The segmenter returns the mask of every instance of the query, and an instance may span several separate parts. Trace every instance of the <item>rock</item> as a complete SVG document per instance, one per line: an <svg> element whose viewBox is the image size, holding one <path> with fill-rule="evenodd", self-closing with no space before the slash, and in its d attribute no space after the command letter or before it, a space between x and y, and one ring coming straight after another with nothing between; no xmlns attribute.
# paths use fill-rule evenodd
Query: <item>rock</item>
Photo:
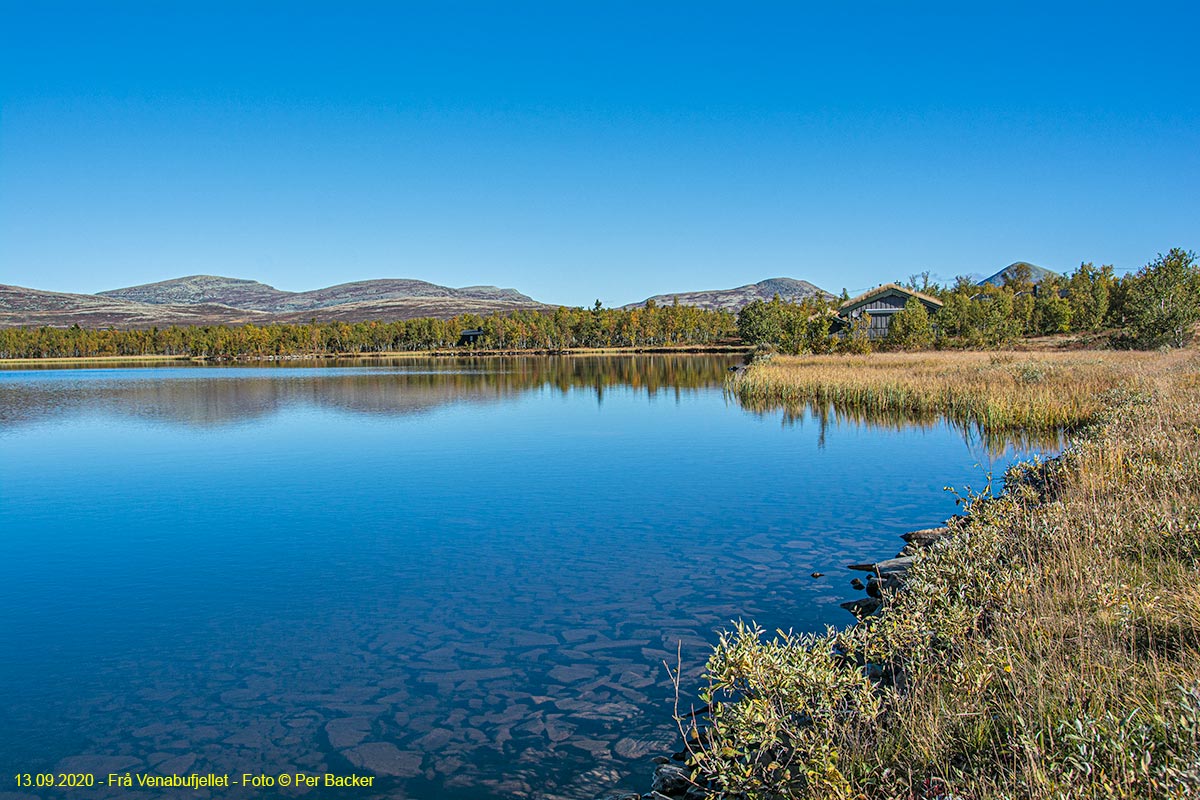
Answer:
<svg viewBox="0 0 1200 800"><path fill-rule="evenodd" d="M652 759L652 763L658 765L665 764L669 764L672 760L664 756L656 756Z"/></svg>
<svg viewBox="0 0 1200 800"><path fill-rule="evenodd" d="M873 571L881 575L889 573L901 573L906 572L911 568L914 558L910 556L890 559L876 563Z"/></svg>
<svg viewBox="0 0 1200 800"><path fill-rule="evenodd" d="M902 587L905 577L905 572L896 571L894 572L884 572L878 577L873 575L868 578L866 589L869 596L879 598L882 596L882 591L896 591Z"/></svg>
<svg viewBox="0 0 1200 800"><path fill-rule="evenodd" d="M903 534L902 538L905 542L916 545L920 547L928 547L935 543L949 534L949 527L939 527L937 528L923 529Z"/></svg>
<svg viewBox="0 0 1200 800"><path fill-rule="evenodd" d="M103 775L124 772L141 764L140 759L129 757L97 755L88 754L67 757L58 762L55 771L67 773L91 773L97 775Z"/></svg>
<svg viewBox="0 0 1200 800"><path fill-rule="evenodd" d="M420 775L423 754L413 751L402 751L390 743L376 742L364 744L342 752L343 756L354 765L380 775L384 775L411 778Z"/></svg>
<svg viewBox="0 0 1200 800"><path fill-rule="evenodd" d="M850 584L853 588L860 591L865 588L865 584L858 578L853 578Z"/></svg>
<svg viewBox="0 0 1200 800"><path fill-rule="evenodd" d="M652 787L653 791L661 793L670 797L681 797L692 785L687 771L682 767L672 764L661 764L656 767Z"/></svg>
<svg viewBox="0 0 1200 800"><path fill-rule="evenodd" d="M574 666L560 665L549 670L549 677L553 680L560 683L568 684L590 679L596 677L597 671L591 667L587 666Z"/></svg>
<svg viewBox="0 0 1200 800"><path fill-rule="evenodd" d="M190 754L186 754L165 760L155 766L155 772L162 775L183 774L187 773L196 762L196 757Z"/></svg>
<svg viewBox="0 0 1200 800"><path fill-rule="evenodd" d="M856 600L841 604L841 607L852 613L860 620L875 613L882 605L882 600L875 598L861 598Z"/></svg>
<svg viewBox="0 0 1200 800"><path fill-rule="evenodd" d="M912 556L904 556L885 560L870 564L853 564L848 567L852 570L878 573L891 572L901 572L909 570L914 559Z"/></svg>
<svg viewBox="0 0 1200 800"><path fill-rule="evenodd" d="M371 719L363 717L349 717L330 720L324 728L331 747L339 750L348 748L361 743L368 737L371 731Z"/></svg>
<svg viewBox="0 0 1200 800"><path fill-rule="evenodd" d="M661 752L662 742L652 739L648 739L641 737L622 737L613 746L613 751L619 758L634 759L643 758L655 751ZM662 762L655 761L655 763L668 763L668 759L664 758Z"/></svg>

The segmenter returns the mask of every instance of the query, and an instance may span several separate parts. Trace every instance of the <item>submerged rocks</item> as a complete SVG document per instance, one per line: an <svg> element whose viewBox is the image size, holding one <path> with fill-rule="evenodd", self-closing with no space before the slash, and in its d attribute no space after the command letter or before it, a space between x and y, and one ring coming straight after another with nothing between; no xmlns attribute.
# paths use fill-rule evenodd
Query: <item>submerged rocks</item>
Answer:
<svg viewBox="0 0 1200 800"><path fill-rule="evenodd" d="M652 784L652 790L670 797L676 797L683 796L693 785L687 772L684 768L677 765L668 763L669 764L660 764L656 767Z"/></svg>
<svg viewBox="0 0 1200 800"><path fill-rule="evenodd" d="M401 750L391 743L383 742L371 742L345 751L341 754L354 765L379 775L410 778L420 775L423 756L420 752Z"/></svg>

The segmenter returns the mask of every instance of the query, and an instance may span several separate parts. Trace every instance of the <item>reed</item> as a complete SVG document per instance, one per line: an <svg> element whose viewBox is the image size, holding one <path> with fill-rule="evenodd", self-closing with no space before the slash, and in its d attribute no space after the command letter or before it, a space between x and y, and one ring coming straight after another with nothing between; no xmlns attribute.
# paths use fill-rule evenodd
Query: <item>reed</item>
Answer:
<svg viewBox="0 0 1200 800"><path fill-rule="evenodd" d="M1041 431L1075 427L1093 417L1104 407L1104 394L1116 388L1130 388L1139 381L1132 368L1145 359L1142 354L1114 352L1060 353L984 352L941 352L933 353L885 353L863 356L774 357L728 378L727 387L748 407L759 409L816 404L843 413L908 415L918 420L939 417L976 425L988 431L1017 430Z"/></svg>

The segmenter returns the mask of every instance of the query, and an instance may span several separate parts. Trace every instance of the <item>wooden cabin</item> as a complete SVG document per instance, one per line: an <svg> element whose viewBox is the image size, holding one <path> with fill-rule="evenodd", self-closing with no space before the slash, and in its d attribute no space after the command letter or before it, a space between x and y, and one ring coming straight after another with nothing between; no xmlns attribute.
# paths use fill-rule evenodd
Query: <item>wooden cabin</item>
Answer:
<svg viewBox="0 0 1200 800"><path fill-rule="evenodd" d="M456 346L466 346L473 345L486 333L481 329L468 329L462 331Z"/></svg>
<svg viewBox="0 0 1200 800"><path fill-rule="evenodd" d="M887 283L844 302L838 307L837 315L831 327L831 332L838 333L849 329L855 320L866 314L871 318L867 337L872 340L884 339L888 334L892 316L902 310L910 299L914 297L923 303L927 311L932 315L942 307L943 303L936 298L892 283Z"/></svg>

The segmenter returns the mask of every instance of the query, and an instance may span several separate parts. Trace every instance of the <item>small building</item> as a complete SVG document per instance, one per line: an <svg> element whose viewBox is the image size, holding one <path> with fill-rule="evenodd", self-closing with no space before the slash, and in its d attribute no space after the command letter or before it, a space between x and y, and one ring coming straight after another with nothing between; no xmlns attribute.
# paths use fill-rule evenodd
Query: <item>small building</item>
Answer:
<svg viewBox="0 0 1200 800"><path fill-rule="evenodd" d="M931 315L940 309L944 303L935 297L903 287L893 283L888 283L843 302L839 307L830 331L836 333L849 329L863 314L869 314L870 320L867 337L872 340L884 339L888 334L892 316L902 310L912 297L921 301Z"/></svg>
<svg viewBox="0 0 1200 800"><path fill-rule="evenodd" d="M459 347L473 345L486 333L481 329L468 329L461 332L457 345Z"/></svg>

